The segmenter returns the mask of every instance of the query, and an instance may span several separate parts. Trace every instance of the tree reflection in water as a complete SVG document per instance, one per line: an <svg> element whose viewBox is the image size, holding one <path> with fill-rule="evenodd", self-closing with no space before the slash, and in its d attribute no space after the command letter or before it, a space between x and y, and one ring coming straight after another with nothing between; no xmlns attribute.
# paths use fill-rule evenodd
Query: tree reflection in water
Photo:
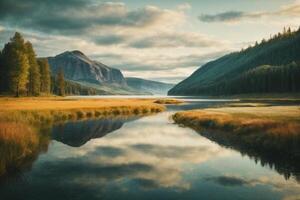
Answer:
<svg viewBox="0 0 300 200"><path fill-rule="evenodd" d="M216 142L220 145L229 148L239 151L243 155L247 155L257 163L258 161L263 166L268 166L272 169L274 169L280 174L284 175L285 179L289 179L290 177L294 177L299 183L300 181L300 138L300 134L292 135L279 135L259 133L250 133L240 134L217 131L205 131L201 130L203 131L198 131L201 135L211 140Z"/></svg>
<svg viewBox="0 0 300 200"><path fill-rule="evenodd" d="M30 170L33 162L37 159L39 154L47 151L49 142L49 138L47 132L47 129L40 128L39 130L47 133L39 135L37 129L33 128L28 125L20 123L10 122L1 122L0 125L0 178L1 182L4 181L11 179L9 178L18 177L24 171Z"/></svg>

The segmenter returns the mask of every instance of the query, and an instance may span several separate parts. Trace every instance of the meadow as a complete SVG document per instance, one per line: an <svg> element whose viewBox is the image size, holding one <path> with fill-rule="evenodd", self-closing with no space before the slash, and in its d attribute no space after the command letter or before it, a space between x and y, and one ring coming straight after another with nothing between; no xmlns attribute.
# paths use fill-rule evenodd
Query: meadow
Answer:
<svg viewBox="0 0 300 200"><path fill-rule="evenodd" d="M272 106L261 104L244 104L240 103L238 104L233 104L226 107L214 108L198 110L194 110L176 113L173 118L176 123L183 124L198 129L211 129L225 131L229 131L233 133L259 132L273 134L300 134L300 106Z"/></svg>
<svg viewBox="0 0 300 200"><path fill-rule="evenodd" d="M78 120L88 118L94 118L125 115L143 115L165 111L165 106L161 104L155 103L153 99L81 99L71 98L49 97L42 98L41 96L37 98L1 98L0 101L1 108L0 115L0 121L19 122L23 122L29 124L58 122L69 120Z"/></svg>

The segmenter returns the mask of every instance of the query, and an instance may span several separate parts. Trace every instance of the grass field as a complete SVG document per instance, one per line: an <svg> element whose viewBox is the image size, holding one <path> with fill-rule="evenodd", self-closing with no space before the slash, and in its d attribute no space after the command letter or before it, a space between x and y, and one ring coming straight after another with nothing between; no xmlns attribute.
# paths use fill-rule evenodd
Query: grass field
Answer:
<svg viewBox="0 0 300 200"><path fill-rule="evenodd" d="M165 98L167 99L158 99L153 102L155 103L160 104L171 105L169 104L174 104L175 105L185 103L183 101L175 99L171 99Z"/></svg>
<svg viewBox="0 0 300 200"><path fill-rule="evenodd" d="M192 127L198 129L212 129L235 132L237 133L256 132L262 132L276 134L300 134L300 106L270 106L264 107L261 105L255 108L253 103L250 107L239 104L240 107L235 107L239 105L227 107L216 108L210 109L194 110L176 113L173 117L174 121L177 123Z"/></svg>
<svg viewBox="0 0 300 200"><path fill-rule="evenodd" d="M155 99L76 99L72 98L48 97L40 98L0 98L0 121L21 122L29 123L50 122L81 119L86 118L109 116L128 115L137 115L155 113L163 111L166 108L162 105L154 103Z"/></svg>

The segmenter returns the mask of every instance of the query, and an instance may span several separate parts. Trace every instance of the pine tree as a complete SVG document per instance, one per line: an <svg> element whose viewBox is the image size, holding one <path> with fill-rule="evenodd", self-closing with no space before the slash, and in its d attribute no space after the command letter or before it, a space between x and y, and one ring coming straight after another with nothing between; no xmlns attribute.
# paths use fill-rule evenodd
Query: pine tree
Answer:
<svg viewBox="0 0 300 200"><path fill-rule="evenodd" d="M64 74L62 69L60 69L57 75L57 83L58 91L58 95L63 96L65 95L65 87Z"/></svg>
<svg viewBox="0 0 300 200"><path fill-rule="evenodd" d="M290 35L292 32L290 26L287 30L287 34Z"/></svg>
<svg viewBox="0 0 300 200"><path fill-rule="evenodd" d="M29 79L27 91L27 95L34 96L38 96L40 93L40 84L41 86L40 80L41 74L40 76L40 71L39 66L37 62L35 53L32 45L30 42L26 42L26 53L28 58L29 66L30 64L29 73Z"/></svg>
<svg viewBox="0 0 300 200"><path fill-rule="evenodd" d="M0 93L4 92L5 90L5 86L4 88L5 80L4 82L5 78L5 74L4 65L3 61L4 62L2 54L2 51L0 51Z"/></svg>
<svg viewBox="0 0 300 200"><path fill-rule="evenodd" d="M286 28L285 26L283 30L283 35L285 35L287 33Z"/></svg>
<svg viewBox="0 0 300 200"><path fill-rule="evenodd" d="M21 95L19 94L23 92L26 90L26 86L28 82L28 75L29 63L26 54L20 51L14 51L13 54L15 58L13 61L11 66L10 67L11 69L9 75L10 85L9 83L10 91L12 92L18 97Z"/></svg>
<svg viewBox="0 0 300 200"><path fill-rule="evenodd" d="M10 42L6 44L2 52L2 70L3 74L2 75L3 79L2 82L4 90L17 96L19 96L21 92L25 91L28 80L28 73L29 65L27 57L26 52L25 53L26 48L24 40L20 33L16 32L14 36L10 40Z"/></svg>
<svg viewBox="0 0 300 200"><path fill-rule="evenodd" d="M50 93L51 83L51 74L49 64L47 60L48 59L39 59L38 62L40 68L41 82L40 88L42 93L48 94Z"/></svg>

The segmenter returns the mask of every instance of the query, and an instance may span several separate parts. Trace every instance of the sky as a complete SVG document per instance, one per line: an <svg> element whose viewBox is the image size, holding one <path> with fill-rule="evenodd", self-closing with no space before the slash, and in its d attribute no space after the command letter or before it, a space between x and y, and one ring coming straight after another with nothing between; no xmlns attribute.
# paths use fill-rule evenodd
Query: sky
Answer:
<svg viewBox="0 0 300 200"><path fill-rule="evenodd" d="M222 56L230 52L239 50L280 31L286 26L296 30L300 25L300 0L191 0L151 0L147 1L139 0L109 1L93 0L0 0L0 48L4 46L16 31L21 32L25 38L33 43L37 56L42 57L54 56L65 51L79 50L93 59L112 67L121 69L124 75L128 77L137 77L166 82L176 83L184 79L197 69L207 62Z"/></svg>

